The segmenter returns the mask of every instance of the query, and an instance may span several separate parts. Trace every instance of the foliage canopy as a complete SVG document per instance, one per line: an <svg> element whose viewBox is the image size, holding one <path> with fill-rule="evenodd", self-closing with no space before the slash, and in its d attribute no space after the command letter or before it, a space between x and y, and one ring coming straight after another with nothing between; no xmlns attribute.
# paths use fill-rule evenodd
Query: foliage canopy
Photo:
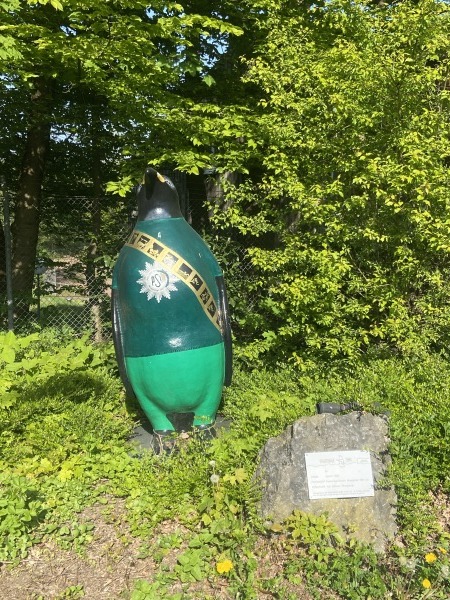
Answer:
<svg viewBox="0 0 450 600"><path fill-rule="evenodd" d="M241 355L250 361L265 354L302 365L315 358L355 358L372 346L391 346L406 352L417 345L439 350L449 346L449 157L449 11L447 3L432 0L374 4L365 0L333 0L311 4L269 0L205 3L193 0L182 5L156 1L149 10L145 2L57 2L22 3L2 1L0 63L2 72L0 102L14 151L7 153L11 173L17 173L25 129L33 120L33 112L26 109L26 90L42 75L52 82L53 147L84 190L95 180L92 165L103 165L105 177L114 179L120 169L123 178L108 185L111 192L125 195L146 163L168 165L193 175L212 168L225 191L222 203L215 197L210 208L216 227L246 244L253 269L251 280L231 285L238 328L251 341ZM245 286L255 300L252 311L242 304L239 286ZM100 148L90 166L84 161L93 147ZM48 163L57 172L59 160Z"/></svg>
<svg viewBox="0 0 450 600"><path fill-rule="evenodd" d="M256 101L234 120L232 152L226 137L218 135L217 168L239 170L246 175L243 185L227 191L226 209L216 215L218 224L236 229L250 240L250 254L257 278L256 289L265 290L255 315L243 315L243 320L253 333L265 331L247 355L263 351L290 356L300 365L309 357L355 356L374 343L393 345L406 351L419 344L440 349L448 345L449 323L449 157L449 12L447 4L431 0L374 5L364 1L333 0L305 7L287 2L271 3L264 26L265 35L253 57L247 59L244 81L256 91Z"/></svg>

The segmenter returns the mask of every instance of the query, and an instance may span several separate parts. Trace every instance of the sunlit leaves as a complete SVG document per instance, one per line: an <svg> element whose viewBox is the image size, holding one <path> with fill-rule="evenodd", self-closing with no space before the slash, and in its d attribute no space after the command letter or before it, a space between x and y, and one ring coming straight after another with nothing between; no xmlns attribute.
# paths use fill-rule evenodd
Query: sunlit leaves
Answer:
<svg viewBox="0 0 450 600"><path fill-rule="evenodd" d="M257 119L247 118L247 136L258 141L252 157L248 147L241 149L252 162L257 157L260 181L252 186L250 182L235 191L221 221L239 229L240 217L247 231L260 231L256 223L266 222L266 232L277 232L274 246L261 249L256 239L249 253L260 277L260 289L271 301L261 300L259 310L270 330L273 350L288 349L296 353L314 348L315 354L356 356L367 344L384 339L406 348L422 333L446 347L450 290L446 282L450 267L448 213L450 202L448 165L450 153L448 86L450 24L447 6L430 0L373 7L365 3L336 0L310 8L271 4L266 23L267 35L252 59L247 62L246 83L259 87ZM267 351L267 341L260 333L262 350ZM435 273L448 274L436 280Z"/></svg>
<svg viewBox="0 0 450 600"><path fill-rule="evenodd" d="M134 183L132 178L129 176L127 176L118 181L108 182L106 186L106 191L112 194L116 194L121 197L125 197L132 187Z"/></svg>
<svg viewBox="0 0 450 600"><path fill-rule="evenodd" d="M58 0L27 0L28 5L35 5L37 4L42 5L46 5L50 4L51 6L57 10L63 10L63 6L61 2Z"/></svg>

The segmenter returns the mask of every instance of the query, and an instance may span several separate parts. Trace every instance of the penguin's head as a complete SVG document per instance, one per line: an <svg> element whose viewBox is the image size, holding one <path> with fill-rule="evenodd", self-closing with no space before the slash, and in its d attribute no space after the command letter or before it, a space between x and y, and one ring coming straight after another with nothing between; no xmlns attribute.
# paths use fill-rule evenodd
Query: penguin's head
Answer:
<svg viewBox="0 0 450 600"><path fill-rule="evenodd" d="M162 219L163 218L177 218L182 217L179 202L178 194L174 185L169 178L161 174L151 167L147 167L145 171L144 178L137 191L138 209L138 221Z"/></svg>

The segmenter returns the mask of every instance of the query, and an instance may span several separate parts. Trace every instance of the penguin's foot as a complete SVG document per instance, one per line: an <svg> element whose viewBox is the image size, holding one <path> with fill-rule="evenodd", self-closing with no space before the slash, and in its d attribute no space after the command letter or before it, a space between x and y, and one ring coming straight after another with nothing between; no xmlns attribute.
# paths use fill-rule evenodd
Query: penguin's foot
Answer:
<svg viewBox="0 0 450 600"><path fill-rule="evenodd" d="M154 430L152 446L156 455L169 455L176 451L182 445L187 443L192 439L196 439L203 443L207 443L216 437L217 434L214 422L212 424L196 426L190 432L184 431L179 432L171 430Z"/></svg>
<svg viewBox="0 0 450 600"><path fill-rule="evenodd" d="M215 423L211 423L213 424L194 426L194 433L197 438L198 439L203 442L207 442L217 437L217 432L215 427Z"/></svg>
<svg viewBox="0 0 450 600"><path fill-rule="evenodd" d="M152 442L153 449L156 455L168 455L172 454L176 446L177 440L177 436L175 432L171 430L154 430L153 435L153 444Z"/></svg>

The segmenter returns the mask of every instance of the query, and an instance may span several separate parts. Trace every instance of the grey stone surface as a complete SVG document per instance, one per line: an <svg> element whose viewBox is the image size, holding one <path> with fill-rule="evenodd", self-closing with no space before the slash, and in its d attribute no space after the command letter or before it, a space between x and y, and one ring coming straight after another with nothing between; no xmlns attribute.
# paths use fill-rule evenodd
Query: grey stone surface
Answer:
<svg viewBox="0 0 450 600"><path fill-rule="evenodd" d="M396 495L393 488L382 488L379 484L391 459L388 453L388 423L386 418L362 412L352 412L344 415L324 414L302 418L289 427L278 437L269 439L260 453L260 462L257 472L262 488L261 514L275 522L281 522L296 509L316 515L327 513L330 520L340 527L342 532L353 536L363 542L372 544L378 552L384 551L386 542L394 537L396 530ZM308 452L323 452L342 450L365 450L370 452L375 489L374 497L310 500L304 454Z"/></svg>

